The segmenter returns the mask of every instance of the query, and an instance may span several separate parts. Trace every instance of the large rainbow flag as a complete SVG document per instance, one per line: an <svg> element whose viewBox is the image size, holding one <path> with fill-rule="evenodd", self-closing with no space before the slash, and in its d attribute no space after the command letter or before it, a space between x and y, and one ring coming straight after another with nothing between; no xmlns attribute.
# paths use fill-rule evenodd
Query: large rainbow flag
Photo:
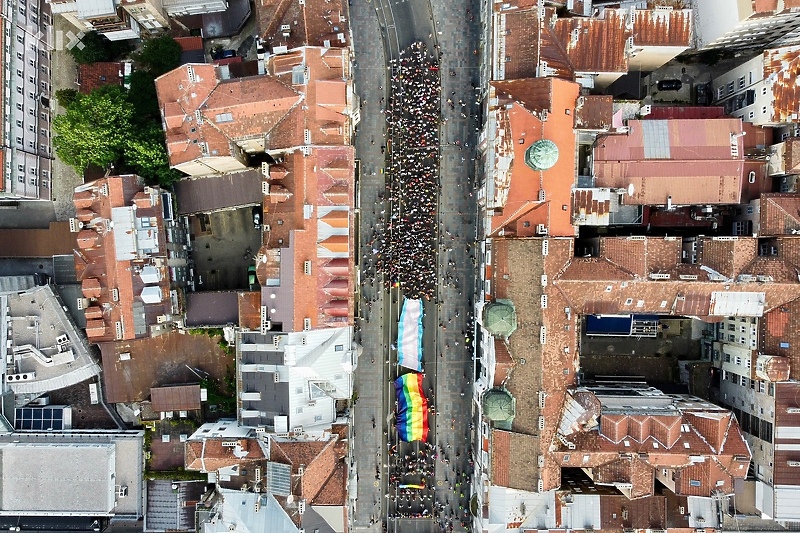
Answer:
<svg viewBox="0 0 800 533"><path fill-rule="evenodd" d="M418 372L422 370L422 337L423 333L422 316L422 301L418 299L405 299L403 305L398 325L397 354L398 365L405 367Z"/></svg>
<svg viewBox="0 0 800 533"><path fill-rule="evenodd" d="M394 383L398 402L396 425L399 437L403 441L409 442L418 440L427 441L429 429L428 414L428 403L423 391L423 375L416 373L408 373L397 378Z"/></svg>

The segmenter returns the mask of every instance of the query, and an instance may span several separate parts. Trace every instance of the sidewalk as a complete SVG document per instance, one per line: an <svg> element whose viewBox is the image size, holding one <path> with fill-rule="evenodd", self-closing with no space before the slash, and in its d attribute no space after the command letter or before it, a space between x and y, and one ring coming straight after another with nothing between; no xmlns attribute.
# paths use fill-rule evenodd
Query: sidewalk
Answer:
<svg viewBox="0 0 800 533"><path fill-rule="evenodd" d="M52 169L52 177L51 192L57 220L63 221L75 216L76 212L72 199L75 187L83 183L83 178L70 167L62 162L53 151L54 159ZM67 50L53 49L51 53L51 83L53 96L52 101L55 107L53 114L53 118L58 114L63 114L66 110L58 105L55 95L57 90L70 88L77 90L77 66ZM65 43L69 41L65 36L62 40L56 38L59 34L64 35L69 31L76 33L76 29L60 15L54 15L53 33L54 32L54 43ZM56 135L51 132L51 138Z"/></svg>

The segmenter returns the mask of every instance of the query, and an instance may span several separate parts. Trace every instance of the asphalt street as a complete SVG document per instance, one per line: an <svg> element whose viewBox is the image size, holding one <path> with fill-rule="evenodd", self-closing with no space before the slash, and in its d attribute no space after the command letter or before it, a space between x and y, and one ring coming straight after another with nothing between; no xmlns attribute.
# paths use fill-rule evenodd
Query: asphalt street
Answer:
<svg viewBox="0 0 800 533"><path fill-rule="evenodd" d="M432 416L430 441L442 447L449 457L449 464L437 459L434 480L436 501L454 505L466 489L464 481L456 488L456 473L469 470L467 450L470 441L472 417L471 381L474 370L472 346L464 342L475 297L475 264L476 206L473 192L476 173L475 150L480 109L475 88L479 85L479 24L475 2L434 0L352 0L350 15L355 55L355 86L361 102L356 148L360 171L358 212L360 245L359 338L364 349L356 373L357 400L353 411L351 509L350 516L352 531L381 531L389 508L387 496L390 492L387 438L392 435L394 395L390 380L398 374L391 345L396 338L397 322L402 299L396 290L391 291L368 263L371 235L386 207L380 199L386 188L386 158L392 154L381 152L382 140L387 126L380 99L389 97L389 59L398 57L400 50L419 40L431 49L439 47L443 122L440 128L440 159L439 238L441 246L436 257L439 275L437 299L425 304L423 351L426 394L438 413ZM440 531L439 525L431 519L386 520L387 531ZM464 531L457 520L455 531Z"/></svg>

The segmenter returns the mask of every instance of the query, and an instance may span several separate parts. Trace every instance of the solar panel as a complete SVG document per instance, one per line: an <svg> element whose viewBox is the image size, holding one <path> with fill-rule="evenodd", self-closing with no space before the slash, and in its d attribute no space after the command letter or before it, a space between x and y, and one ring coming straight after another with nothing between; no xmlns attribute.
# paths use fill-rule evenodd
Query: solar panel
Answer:
<svg viewBox="0 0 800 533"><path fill-rule="evenodd" d="M291 492L291 467L285 464L268 462L267 467L267 490L275 495L284 496L288 496Z"/></svg>
<svg viewBox="0 0 800 533"><path fill-rule="evenodd" d="M15 409L15 428L18 430L63 430L64 428L62 408L42 407L23 407Z"/></svg>

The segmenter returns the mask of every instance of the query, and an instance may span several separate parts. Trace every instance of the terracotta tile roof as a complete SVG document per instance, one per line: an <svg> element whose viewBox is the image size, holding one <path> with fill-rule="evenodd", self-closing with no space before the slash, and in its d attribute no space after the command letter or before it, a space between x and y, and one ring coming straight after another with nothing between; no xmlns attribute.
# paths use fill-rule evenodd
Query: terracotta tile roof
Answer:
<svg viewBox="0 0 800 533"><path fill-rule="evenodd" d="M509 353L506 341L500 338L494 338L495 354L495 363L494 386L499 387L503 386L510 376L513 366L513 360Z"/></svg>
<svg viewBox="0 0 800 533"><path fill-rule="evenodd" d="M759 335L760 349L763 353L778 355L788 357L790 364L790 379L795 380L800 379L800 353L797 349L800 344L800 300L795 299L780 306L767 313L761 322Z"/></svg>
<svg viewBox="0 0 800 533"><path fill-rule="evenodd" d="M669 515L667 509L667 497L659 494L632 500L623 495L613 494L601 494L599 498L600 502L600 514L601 520L600 529L604 530L639 529L660 528L667 529L667 519ZM686 509L686 497L680 498Z"/></svg>
<svg viewBox="0 0 800 533"><path fill-rule="evenodd" d="M302 324L304 318L311 318L313 327L338 327L351 322L354 310L352 298L353 233L347 229L353 224L353 214L350 208L354 200L353 176L354 168L354 152L351 146L328 146L315 148L306 157L299 150L285 155L279 170L270 174L270 193L264 205L264 223L270 227L270 232L265 234L266 241L260 252L273 260L257 263L257 275L262 284L268 279L280 278L280 267L297 273L291 278L291 286L284 289L294 325ZM269 251L288 247L291 243L292 254L277 255ZM311 276L301 274L305 271L305 261L311 261ZM306 205L313 206L312 217L305 218ZM264 288L262 294L262 300L271 289ZM341 192L334 195L329 194L334 187ZM282 261L294 262L279 267ZM284 327L293 327L285 322Z"/></svg>
<svg viewBox="0 0 800 533"><path fill-rule="evenodd" d="M260 37L270 43L273 49L277 46L285 46L290 50L302 46L346 47L350 44L348 38L350 33L347 8L342 0L324 1L309 1L303 4L287 0L256 0L255 7ZM287 25L290 30L284 30Z"/></svg>
<svg viewBox="0 0 800 533"><path fill-rule="evenodd" d="M626 189L633 184L634 193L625 197L626 203L645 205L665 205L669 196L674 205L717 204L735 204L740 202L744 171L744 160L742 156L732 157L731 135L743 132L741 119L693 120L673 119L661 121L628 120L629 133L625 135L601 135L595 144L593 170L596 177L594 186ZM744 153L740 136L737 140L739 154Z"/></svg>
<svg viewBox="0 0 800 533"><path fill-rule="evenodd" d="M151 207L140 207L135 210L135 218L155 219L155 226L149 231L157 244L157 252L138 251L128 259L117 260L117 246L115 233L109 229L113 209L132 206L135 195L144 190L144 184L138 176L131 175L105 177L76 188L75 199L76 208L88 210L95 214L96 222L85 227L84 231L93 232L96 236L84 233L79 248L74 250L76 276L86 290L96 299L90 305L101 307L103 327L99 325L100 319L92 320L87 326L87 335L92 343L115 340L119 333L119 338L127 340L148 335L135 330L134 303L144 311L146 325L155 324L159 315L167 315L173 312L170 298L166 297L170 289L170 277L164 260L167 256L166 236L159 192L157 188L150 189L157 203ZM162 295L161 302L145 303L141 296L145 284L137 272L146 265L157 269L160 275L157 285Z"/></svg>
<svg viewBox="0 0 800 533"><path fill-rule="evenodd" d="M562 45L566 49L571 64L576 72L586 72L599 73L616 72L625 73L629 70L626 53L626 39L632 34L626 27L626 18L627 10L605 9L603 19L578 17L557 19L553 30Z"/></svg>
<svg viewBox="0 0 800 533"><path fill-rule="evenodd" d="M583 104L577 106L575 112L575 128L589 130L608 130L612 124L613 106L613 97L606 95L587 95L578 100Z"/></svg>
<svg viewBox="0 0 800 533"><path fill-rule="evenodd" d="M534 78L537 73L540 44L538 38L540 26L537 10L518 10L496 15L503 22L504 34L499 36L505 43L505 55L494 60L503 65L505 79ZM495 8L498 8L499 4L495 4Z"/></svg>
<svg viewBox="0 0 800 533"><path fill-rule="evenodd" d="M181 386L155 387L150 389L151 395L151 405L153 410L157 412L198 410L201 406L200 399L200 385L179 385Z"/></svg>
<svg viewBox="0 0 800 533"><path fill-rule="evenodd" d="M492 82L499 98L499 107L494 111L498 122L498 129L504 130L503 141L495 145L496 160L511 168L495 177L495 198L492 202L499 208L492 219L492 235L504 234L522 237L535 235L539 224L544 224L551 236L574 236L576 230L572 223L570 209L572 202L571 191L577 171L574 158L565 155L574 153L576 138L571 117L579 91L578 84L554 78L538 78L530 80L519 80ZM535 171L524 163L525 152L533 142L540 139L547 139L555 143L561 155L552 167L543 171ZM548 119L543 122L540 117L543 110L548 111ZM539 201L540 191L544 192L544 202Z"/></svg>
<svg viewBox="0 0 800 533"><path fill-rule="evenodd" d="M84 64L78 65L78 79L79 89L82 94L88 94L93 90L100 87L108 85L115 85L122 86L123 82L123 62L95 62L97 63Z"/></svg>
<svg viewBox="0 0 800 533"><path fill-rule="evenodd" d="M186 470L205 472L215 472L222 468L234 466L265 459L264 451L256 439L246 438L233 439L227 438L205 438L201 440L186 441L184 463ZM235 440L239 447L229 446L223 446L223 443L228 443ZM238 452L246 452L245 457L239 458L234 455L234 451Z"/></svg>
<svg viewBox="0 0 800 533"><path fill-rule="evenodd" d="M707 496L715 489L730 493L733 489L733 478L745 478L750 458L750 451L731 412L692 398L676 400L672 398L672 414L634 414L635 407L628 408L621 416L615 403L607 415L605 406L600 417L600 431L593 430L590 420L582 426L570 425L570 433L562 437L575 446L567 447L563 440L557 443L558 449L555 453L562 466L592 468L594 482L605 483L631 483L632 487L628 496L633 499L654 494L654 475L663 469L676 471L676 494ZM698 463L693 459L702 455L705 461ZM711 464L697 471L695 465ZM678 473L685 477L685 481L678 481ZM691 485L687 479L695 479ZM604 421L610 415L612 420Z"/></svg>
<svg viewBox="0 0 800 533"><path fill-rule="evenodd" d="M159 78L156 82L158 96L164 118L171 165L179 165L203 157L221 157L235 155L231 150L234 143L249 151L284 149L307 144L306 131L310 134L312 144L337 145L349 143L349 118L347 114L347 87L350 82L345 80L345 59L340 52L315 49L303 49L292 54L274 57L268 66L270 74L221 81L213 65L185 65ZM291 69L295 66L314 75L312 79L295 85ZM202 120L195 120L198 113Z"/></svg>
<svg viewBox="0 0 800 533"><path fill-rule="evenodd" d="M797 103L800 99L800 87L798 87L798 72L800 68L800 45L773 49L764 50L764 78L772 80L771 90L772 94L772 112L771 123L798 122L798 112Z"/></svg>
<svg viewBox="0 0 800 533"><path fill-rule="evenodd" d="M238 314L239 318L238 323L240 327L252 330L259 330L261 323L261 296L260 291L254 291L250 292L243 292L238 294Z"/></svg>
<svg viewBox="0 0 800 533"><path fill-rule="evenodd" d="M634 19L633 30L634 46L671 47L689 48L692 44L692 12L688 9L679 9L665 10L652 9L648 10L636 10Z"/></svg>
<svg viewBox="0 0 800 533"><path fill-rule="evenodd" d="M613 280L629 280L634 278L634 274L614 264L606 258L601 257L599 258L575 258L559 277L563 280L583 280L590 276L594 279Z"/></svg>
<svg viewBox="0 0 800 533"><path fill-rule="evenodd" d="M800 174L800 137L791 137L785 141L784 164L784 171L788 174Z"/></svg>
<svg viewBox="0 0 800 533"><path fill-rule="evenodd" d="M760 202L759 225L759 235L766 236L792 234L792 231L800 231L800 194L780 193L761 194Z"/></svg>
<svg viewBox="0 0 800 533"><path fill-rule="evenodd" d="M180 45L182 50L185 51L203 50L204 49L202 37L196 36L189 36L185 37L175 37L175 41Z"/></svg>
<svg viewBox="0 0 800 533"><path fill-rule="evenodd" d="M302 482L293 488L292 493L314 505L343 505L345 496L346 470L344 459L346 452L346 447L342 447L339 435L334 433L327 441L271 441L271 460L291 465L293 475L298 475L300 467L303 466Z"/></svg>
<svg viewBox="0 0 800 533"><path fill-rule="evenodd" d="M707 237L698 239L698 262L711 268L729 278L734 278L740 274L756 255L758 250L758 241L754 238L740 237L734 240Z"/></svg>
<svg viewBox="0 0 800 533"><path fill-rule="evenodd" d="M511 432L495 429L491 433L491 481L493 485L508 487L510 482L510 467L509 463L510 457L510 448Z"/></svg>

